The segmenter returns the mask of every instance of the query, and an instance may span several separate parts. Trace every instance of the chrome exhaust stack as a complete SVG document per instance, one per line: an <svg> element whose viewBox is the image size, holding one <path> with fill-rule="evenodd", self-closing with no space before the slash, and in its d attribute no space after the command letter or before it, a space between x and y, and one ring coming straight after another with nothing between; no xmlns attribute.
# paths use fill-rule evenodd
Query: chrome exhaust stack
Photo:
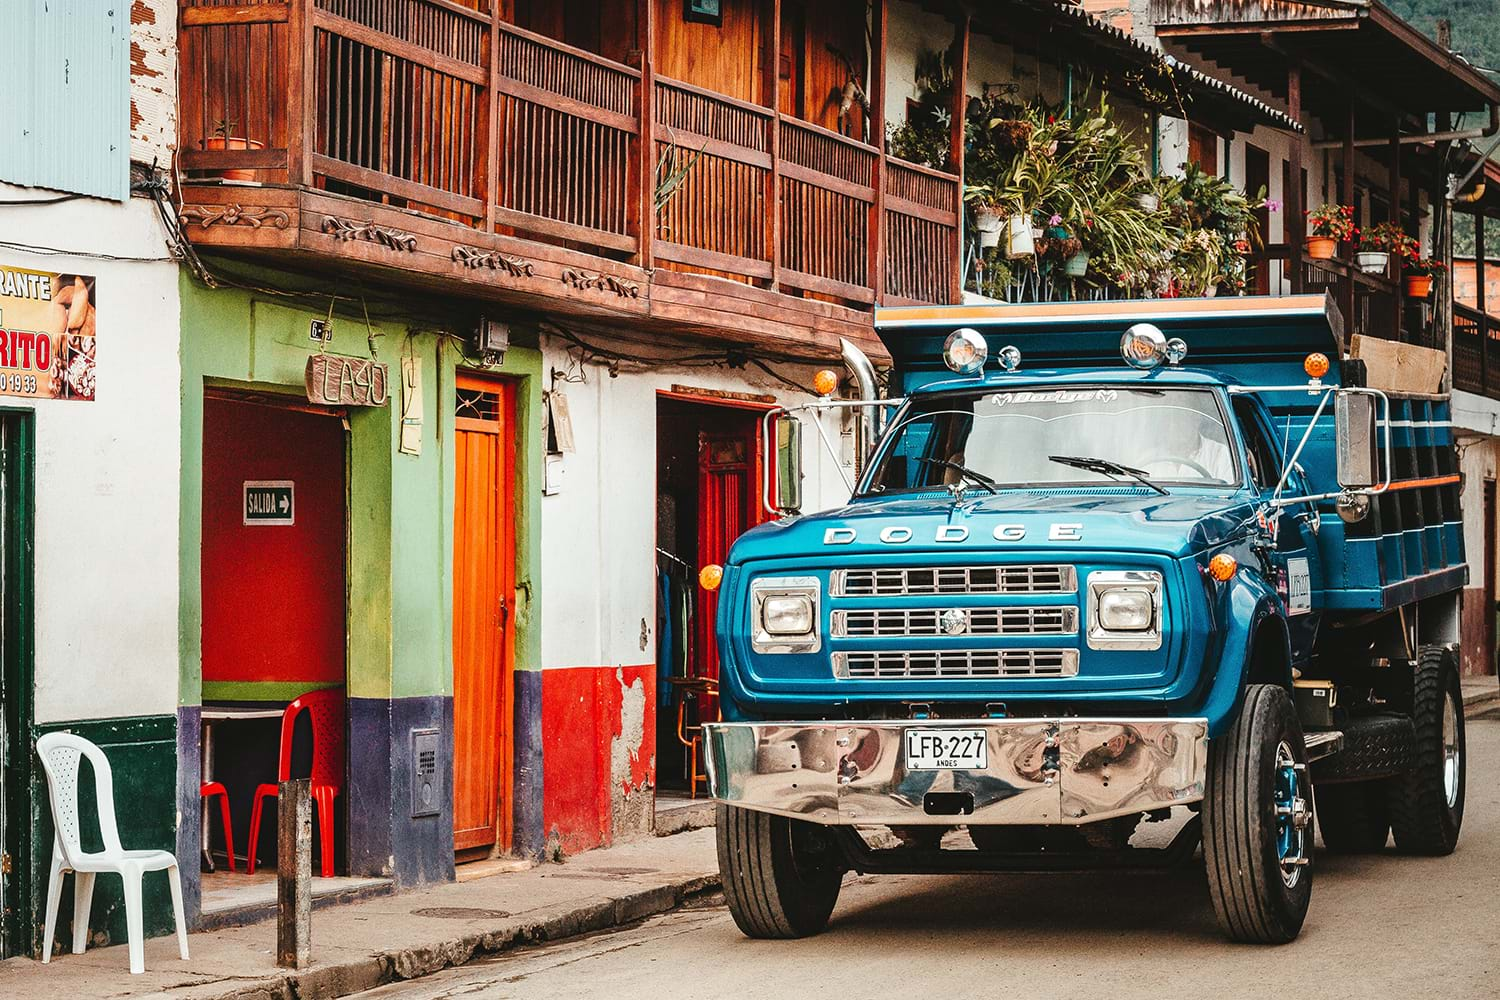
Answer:
<svg viewBox="0 0 1500 1000"><path fill-rule="evenodd" d="M840 338L842 359L853 376L861 400L872 404L879 401L878 388L874 366L864 352L846 338ZM878 439L883 414L877 405L859 407L855 415L855 460L856 476L862 472L869 455Z"/></svg>

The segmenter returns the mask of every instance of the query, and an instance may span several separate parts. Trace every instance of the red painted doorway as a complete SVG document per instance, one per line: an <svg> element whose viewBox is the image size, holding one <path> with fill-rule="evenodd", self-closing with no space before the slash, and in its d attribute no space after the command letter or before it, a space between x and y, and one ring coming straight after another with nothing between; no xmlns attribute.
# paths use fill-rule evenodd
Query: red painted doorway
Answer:
<svg viewBox="0 0 1500 1000"><path fill-rule="evenodd" d="M718 681L718 662L715 627L719 595L698 585L698 569L710 563L723 564L738 535L767 519L760 502L763 456L762 417L772 404L737 400L721 402L684 393L661 394L658 399L657 446L657 770L658 792L688 792L692 771L692 749L685 744L700 723L717 718L717 698L697 688L697 681Z"/></svg>
<svg viewBox="0 0 1500 1000"><path fill-rule="evenodd" d="M214 390L204 398L201 570L203 717L220 716L212 726L205 721L202 780L224 784L230 802L236 848L242 860L248 849L249 822L256 785L277 781L281 723L280 710L306 691L344 686L346 676L347 566L347 437L342 414L266 395L240 395ZM313 752L310 727L304 715L293 755L293 776L306 775ZM276 854L276 825L269 815L261 827L257 855L268 866ZM342 795L330 820L343 843ZM211 819L213 853L223 848L222 832Z"/></svg>
<svg viewBox="0 0 1500 1000"><path fill-rule="evenodd" d="M512 789L514 639L512 621L516 601L514 492L516 448L514 383L462 374L458 375L455 415L456 469L453 583L454 599L454 851L461 861L510 850L512 838Z"/></svg>

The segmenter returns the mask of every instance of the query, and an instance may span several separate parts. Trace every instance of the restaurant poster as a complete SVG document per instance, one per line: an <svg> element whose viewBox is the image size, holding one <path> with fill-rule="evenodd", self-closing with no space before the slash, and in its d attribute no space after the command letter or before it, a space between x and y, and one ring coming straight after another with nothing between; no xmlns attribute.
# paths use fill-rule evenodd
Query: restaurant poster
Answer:
<svg viewBox="0 0 1500 1000"><path fill-rule="evenodd" d="M93 400L95 393L96 328L95 311L97 302L96 277L89 275L38 271L0 266L0 395L48 399Z"/></svg>

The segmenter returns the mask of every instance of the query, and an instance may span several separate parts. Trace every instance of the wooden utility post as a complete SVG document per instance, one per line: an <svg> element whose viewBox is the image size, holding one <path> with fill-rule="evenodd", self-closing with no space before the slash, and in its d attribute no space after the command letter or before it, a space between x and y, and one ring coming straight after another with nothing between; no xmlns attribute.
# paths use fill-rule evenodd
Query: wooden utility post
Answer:
<svg viewBox="0 0 1500 1000"><path fill-rule="evenodd" d="M310 961L312 819L309 778L280 782L277 805L278 823L277 885L278 893L277 924L277 965L284 968L303 969ZM324 817L324 822L331 822L331 817Z"/></svg>
<svg viewBox="0 0 1500 1000"><path fill-rule="evenodd" d="M1401 193L1402 185L1401 162L1401 118L1396 116L1393 123L1393 132L1389 149L1389 177L1390 183L1389 200L1392 222L1399 226L1402 224L1402 206ZM1403 335L1404 304L1401 290L1397 288L1392 304L1393 320L1397 340L1408 340ZM1399 272L1399 256L1395 264Z"/></svg>
<svg viewBox="0 0 1500 1000"><path fill-rule="evenodd" d="M952 304L961 302L965 279L964 251L965 239L963 222L965 217L963 200L965 131L967 100L967 69L969 54L971 17L966 9L958 13L955 35L950 52L953 87L951 98L950 148L949 153L950 164L957 176L956 219L953 241L953 268L950 277L949 300Z"/></svg>
<svg viewBox="0 0 1500 1000"><path fill-rule="evenodd" d="M1353 99L1348 102L1342 152L1343 171L1339 199L1341 205L1355 207L1355 139L1356 117ZM1345 322L1351 331L1366 334L1373 334L1375 330L1359 328L1355 316L1355 271L1352 254L1345 262L1345 271L1340 280L1340 306L1344 313ZM1353 220L1358 224L1357 210ZM1400 339L1398 326L1395 339Z"/></svg>

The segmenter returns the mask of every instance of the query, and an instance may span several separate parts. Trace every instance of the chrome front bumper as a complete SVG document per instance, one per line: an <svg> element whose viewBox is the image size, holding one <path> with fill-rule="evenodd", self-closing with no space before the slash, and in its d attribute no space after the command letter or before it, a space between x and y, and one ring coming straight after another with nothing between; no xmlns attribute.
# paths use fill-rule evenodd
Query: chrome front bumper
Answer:
<svg viewBox="0 0 1500 1000"><path fill-rule="evenodd" d="M944 721L780 723L715 723L704 726L705 754L713 797L726 804L832 825L933 825L1078 824L1199 801L1203 798L1207 759L1207 721L1203 719L993 719ZM986 769L907 770L904 732L908 729L983 729L988 746Z"/></svg>

